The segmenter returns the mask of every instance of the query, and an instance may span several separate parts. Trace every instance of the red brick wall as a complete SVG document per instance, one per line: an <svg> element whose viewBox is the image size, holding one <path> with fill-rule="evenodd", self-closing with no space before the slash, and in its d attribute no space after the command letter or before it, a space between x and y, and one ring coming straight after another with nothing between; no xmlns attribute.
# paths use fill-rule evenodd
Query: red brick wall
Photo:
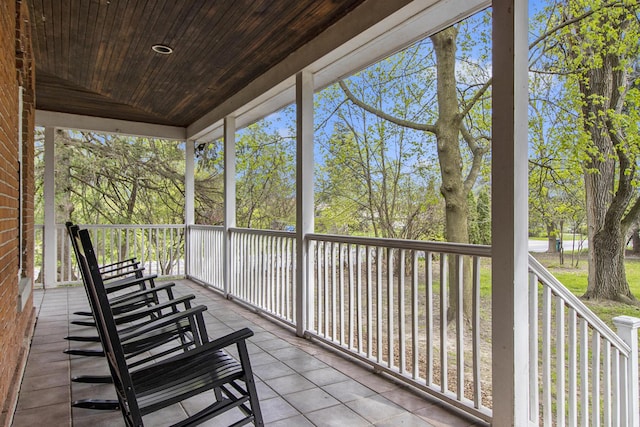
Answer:
<svg viewBox="0 0 640 427"><path fill-rule="evenodd" d="M33 165L34 147L33 140L34 118L34 67L32 55L28 12L26 2L21 0L0 0L0 350L0 400L3 404L0 416L0 425L7 426L14 410L19 384L32 330L34 312L32 298L28 300L24 311L19 313L17 303L20 257L23 262L25 272L32 275L33 267ZM19 234L19 203L20 199L19 158L19 132L22 132L23 144L22 170L23 176L23 253L20 255ZM19 130L19 98L18 91L20 86L25 87L24 99L23 127Z"/></svg>

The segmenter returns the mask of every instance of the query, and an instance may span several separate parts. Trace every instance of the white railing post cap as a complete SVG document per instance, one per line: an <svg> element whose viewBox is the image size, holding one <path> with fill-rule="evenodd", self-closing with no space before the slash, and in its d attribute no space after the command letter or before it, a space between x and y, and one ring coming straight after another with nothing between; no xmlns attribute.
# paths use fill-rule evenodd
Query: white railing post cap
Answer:
<svg viewBox="0 0 640 427"><path fill-rule="evenodd" d="M618 327L625 327L631 329L636 329L640 328L640 318L635 317L626 315L622 315L616 317L612 319L614 324Z"/></svg>

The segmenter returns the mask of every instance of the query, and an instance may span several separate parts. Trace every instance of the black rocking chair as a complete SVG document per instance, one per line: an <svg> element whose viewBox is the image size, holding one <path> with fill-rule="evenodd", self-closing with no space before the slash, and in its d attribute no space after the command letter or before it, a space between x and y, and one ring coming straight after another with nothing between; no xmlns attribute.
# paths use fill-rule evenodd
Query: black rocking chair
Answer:
<svg viewBox="0 0 640 427"><path fill-rule="evenodd" d="M235 408L240 409L244 418L233 425L238 426L252 422L259 427L263 425L260 408L245 340L253 335L252 331L246 328L202 345L173 357L159 361L155 364L132 371L127 364L120 335L116 325L88 232L81 229L78 261L86 273L89 298L114 384L126 426L143 426L143 416L201 393L210 392L212 396L212 404L174 425L174 427L196 425ZM233 345L237 346L240 362L227 354L224 349Z"/></svg>

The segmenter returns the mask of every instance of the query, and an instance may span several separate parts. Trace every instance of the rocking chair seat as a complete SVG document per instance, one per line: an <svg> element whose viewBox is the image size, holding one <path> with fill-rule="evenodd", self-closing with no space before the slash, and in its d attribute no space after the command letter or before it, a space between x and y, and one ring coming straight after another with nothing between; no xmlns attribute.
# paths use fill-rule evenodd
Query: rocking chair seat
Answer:
<svg viewBox="0 0 640 427"><path fill-rule="evenodd" d="M244 375L242 365L220 348L251 337L254 333L246 328L224 337L225 344L221 345L220 341L213 341L189 352L161 362L143 369L132 372L133 383L142 415L150 413L198 394L206 390L218 388L241 379ZM212 416L216 416L212 412L218 411L222 408L229 409L243 404L248 401L249 397L240 387L234 386L234 394L225 386L225 397L204 410Z"/></svg>

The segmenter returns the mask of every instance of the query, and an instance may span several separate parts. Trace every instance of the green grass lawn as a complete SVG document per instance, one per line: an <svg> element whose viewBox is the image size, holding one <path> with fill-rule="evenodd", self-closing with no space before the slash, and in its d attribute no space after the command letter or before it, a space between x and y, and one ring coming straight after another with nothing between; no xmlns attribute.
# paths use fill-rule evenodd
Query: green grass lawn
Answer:
<svg viewBox="0 0 640 427"><path fill-rule="evenodd" d="M536 258L547 268L553 273L556 278L576 296L580 297L586 292L587 286L587 267L586 260L583 258L578 269L570 267L570 262L565 254L565 265L559 265L558 255L536 254ZM610 326L613 327L612 319L617 316L622 315L627 315L636 317L640 317L640 307L633 306L627 304L609 301L593 301L583 300L584 303L596 314ZM626 259L626 269L627 279L632 293L636 298L640 300L640 259Z"/></svg>

